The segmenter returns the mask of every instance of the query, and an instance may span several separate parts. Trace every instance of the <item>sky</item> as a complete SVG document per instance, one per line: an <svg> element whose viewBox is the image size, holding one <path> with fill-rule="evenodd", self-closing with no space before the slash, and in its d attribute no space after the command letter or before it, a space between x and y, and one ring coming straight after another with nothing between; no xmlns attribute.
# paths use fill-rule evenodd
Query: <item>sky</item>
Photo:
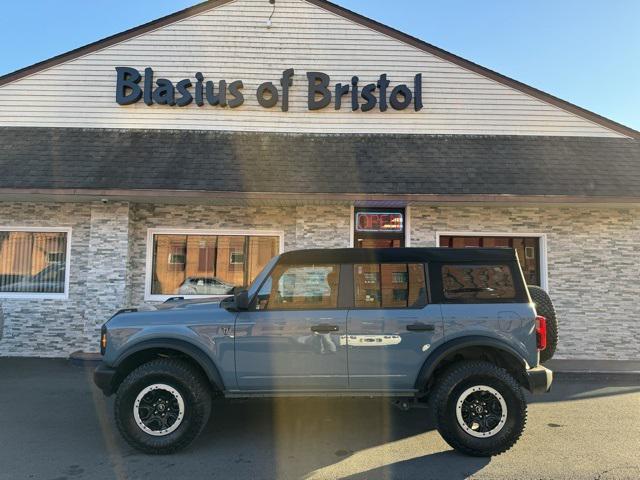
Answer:
<svg viewBox="0 0 640 480"><path fill-rule="evenodd" d="M640 0L334 0L334 2L484 66L640 131ZM18 2L3 2L0 23L0 75L7 73L198 3L198 0L22 0Z"/></svg>

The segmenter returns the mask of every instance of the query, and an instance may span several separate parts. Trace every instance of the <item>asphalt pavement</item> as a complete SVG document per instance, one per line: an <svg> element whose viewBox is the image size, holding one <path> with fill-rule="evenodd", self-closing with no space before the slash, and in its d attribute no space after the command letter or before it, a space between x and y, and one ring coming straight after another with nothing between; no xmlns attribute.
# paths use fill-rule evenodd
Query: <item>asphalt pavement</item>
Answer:
<svg viewBox="0 0 640 480"><path fill-rule="evenodd" d="M203 435L186 451L170 456L148 456L133 450L120 438L112 419L112 399L106 399L92 385L90 368L77 367L64 360L0 358L0 480L37 479L49 480L104 479L338 479L520 479L640 479L640 380L638 376L560 375L551 393L530 398L529 419L523 437L508 453L489 459L470 458L456 453L440 438L424 409L402 411L383 400L357 399L305 399L214 402L212 417Z"/></svg>

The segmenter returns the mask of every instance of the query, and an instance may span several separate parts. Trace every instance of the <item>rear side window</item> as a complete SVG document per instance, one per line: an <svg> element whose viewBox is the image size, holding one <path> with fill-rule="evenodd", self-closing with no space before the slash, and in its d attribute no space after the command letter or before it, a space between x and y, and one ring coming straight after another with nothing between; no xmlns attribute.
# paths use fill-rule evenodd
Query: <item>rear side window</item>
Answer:
<svg viewBox="0 0 640 480"><path fill-rule="evenodd" d="M354 304L356 308L420 308L426 304L426 286L424 266L419 264L384 263L386 264L354 264L354 285L355 295Z"/></svg>
<svg viewBox="0 0 640 480"><path fill-rule="evenodd" d="M442 277L443 293L446 300L456 300L461 302L511 300L516 299L516 289L512 272L509 265L442 265Z"/></svg>

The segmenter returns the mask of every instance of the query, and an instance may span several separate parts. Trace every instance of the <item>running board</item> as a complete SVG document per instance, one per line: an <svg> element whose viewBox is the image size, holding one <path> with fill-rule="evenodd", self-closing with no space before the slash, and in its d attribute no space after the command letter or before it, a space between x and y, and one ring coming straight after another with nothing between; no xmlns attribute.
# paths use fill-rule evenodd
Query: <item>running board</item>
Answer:
<svg viewBox="0 0 640 480"><path fill-rule="evenodd" d="M312 391L285 391L281 390L275 391L260 390L246 391L233 390L224 392L224 398L259 398L294 397L298 398L313 397L325 397L329 398L336 397L346 398L353 397L377 398L400 397L415 397L420 391L414 390L375 391L359 390L334 390Z"/></svg>

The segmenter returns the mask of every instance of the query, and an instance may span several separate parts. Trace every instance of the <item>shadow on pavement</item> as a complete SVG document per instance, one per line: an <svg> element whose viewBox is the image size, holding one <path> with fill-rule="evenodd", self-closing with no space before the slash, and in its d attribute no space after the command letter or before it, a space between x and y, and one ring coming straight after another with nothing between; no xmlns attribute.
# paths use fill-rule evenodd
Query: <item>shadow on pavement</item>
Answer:
<svg viewBox="0 0 640 480"><path fill-rule="evenodd" d="M123 442L114 425L112 409L113 397L107 399L92 385L90 368L77 368L61 360L7 359L0 359L0 408L12 414L0 419L0 462L4 467L0 479L67 477L82 468L85 472L72 478L110 479L167 478L174 474L181 478L248 478L252 480L282 478L347 478L367 480L393 478L463 478L477 473L489 464L490 460L467 457L453 452L434 429L428 410L422 409L400 411L387 400L373 399L293 399L214 401L211 420L200 438L187 450L171 456L148 456L135 451ZM634 379L608 379L560 378L548 395L530 396L530 401L542 403L620 395L640 391L640 384Z"/></svg>
<svg viewBox="0 0 640 480"><path fill-rule="evenodd" d="M365 480L419 478L422 480L439 479L455 480L468 478L479 471L491 462L489 458L476 458L464 456L453 451L447 451L427 455L417 458L402 461L357 474L344 477L345 480ZM420 476L416 477L418 471Z"/></svg>

